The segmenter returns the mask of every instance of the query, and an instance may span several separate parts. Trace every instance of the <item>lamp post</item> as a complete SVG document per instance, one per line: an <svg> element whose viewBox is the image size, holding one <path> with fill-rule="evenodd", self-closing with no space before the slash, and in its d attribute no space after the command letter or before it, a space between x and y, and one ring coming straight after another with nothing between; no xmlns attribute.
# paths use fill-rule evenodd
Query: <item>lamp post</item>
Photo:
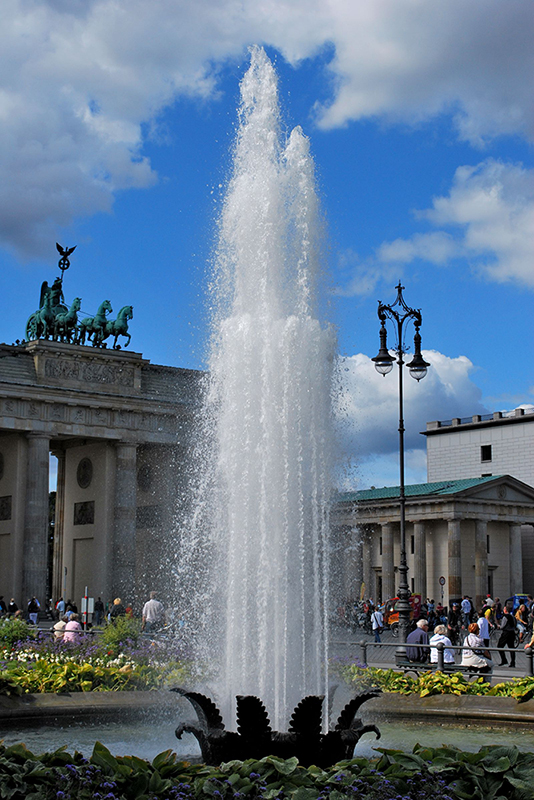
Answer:
<svg viewBox="0 0 534 800"><path fill-rule="evenodd" d="M378 355L372 359L378 372L384 376L392 370L395 360L399 367L399 458L400 480L399 494L400 516L400 561L399 572L400 576L397 608L399 612L399 634L400 644L397 650L397 658L406 659L406 638L408 634L410 615L409 590L407 572L405 518L404 448L404 431L403 368L405 364L404 357L408 352L404 342L404 324L412 320L415 328L414 343L414 355L410 363L406 364L412 377L419 382L426 375L429 364L421 356L421 336L419 331L422 323L421 311L407 307L402 294L404 288L399 281L397 287L397 298L393 304L385 305L379 301L378 316L381 324L380 331L380 347ZM396 329L397 343L393 351L397 357L392 356L388 350L386 319L392 320Z"/></svg>

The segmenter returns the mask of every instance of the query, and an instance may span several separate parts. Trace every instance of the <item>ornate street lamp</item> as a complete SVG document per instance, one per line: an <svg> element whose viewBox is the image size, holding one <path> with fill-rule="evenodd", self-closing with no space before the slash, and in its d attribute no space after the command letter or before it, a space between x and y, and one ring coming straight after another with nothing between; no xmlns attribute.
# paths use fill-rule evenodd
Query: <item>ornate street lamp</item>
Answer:
<svg viewBox="0 0 534 800"><path fill-rule="evenodd" d="M429 364L421 356L421 336L419 330L422 323L421 311L407 307L402 294L404 288L399 281L397 288L397 297L393 305L385 305L379 301L378 316L381 323L380 332L380 347L378 355L372 359L378 372L384 376L391 371L396 360L399 367L399 448L400 483L399 495L400 511L400 549L399 584L397 608L399 612L399 634L400 644L396 651L397 659L405 660L406 656L406 638L408 634L410 615L409 591L407 573L405 521L404 447L403 375L404 357L408 352L404 342L404 324L412 320L415 328L414 343L414 356L407 366L412 377L419 382L426 375ZM388 318L396 325L397 344L393 350L395 356L391 355L388 348L386 322Z"/></svg>

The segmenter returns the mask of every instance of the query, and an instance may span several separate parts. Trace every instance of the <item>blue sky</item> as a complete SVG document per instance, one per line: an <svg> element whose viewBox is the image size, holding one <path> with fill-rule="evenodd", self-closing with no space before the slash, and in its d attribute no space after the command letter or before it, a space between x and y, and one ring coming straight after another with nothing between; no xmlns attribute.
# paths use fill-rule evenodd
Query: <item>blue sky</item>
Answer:
<svg viewBox="0 0 534 800"><path fill-rule="evenodd" d="M26 319L37 308L40 283L57 275L55 242L78 246L65 279L66 299L81 296L83 310L93 314L102 299L110 299L115 310L130 302L134 307L131 347L156 363L196 368L204 365L205 316L204 287L215 237L215 223L230 162L240 81L248 62L247 46L259 42L277 65L281 103L288 129L298 124L310 138L329 235L330 309L345 362L345 443L356 465L349 475L362 487L396 482L396 379L377 376L369 360L378 350L377 300L392 302L399 277L406 287L406 301L423 312L423 345L433 366L424 382L407 386L408 481L425 478L423 430L427 421L534 403L534 377L530 349L534 280L533 49L534 17L530 0L461 2L446 0L350 0L268 0L264 4L203 0L193 5L181 0L33 0L8 0L0 40L4 60L0 81L0 248L2 312L1 341L23 338Z"/></svg>

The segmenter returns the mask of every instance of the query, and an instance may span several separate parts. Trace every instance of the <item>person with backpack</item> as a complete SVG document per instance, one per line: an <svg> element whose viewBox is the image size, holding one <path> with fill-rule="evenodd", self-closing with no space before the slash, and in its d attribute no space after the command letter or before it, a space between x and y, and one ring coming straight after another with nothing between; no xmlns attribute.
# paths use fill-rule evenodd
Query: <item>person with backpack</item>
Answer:
<svg viewBox="0 0 534 800"><path fill-rule="evenodd" d="M515 668L515 641L516 619L506 604L503 609L504 614L501 623L500 623L501 635L498 642L498 648L508 647L510 650L510 667ZM500 666L507 665L506 653L500 652L499 654L501 658Z"/></svg>

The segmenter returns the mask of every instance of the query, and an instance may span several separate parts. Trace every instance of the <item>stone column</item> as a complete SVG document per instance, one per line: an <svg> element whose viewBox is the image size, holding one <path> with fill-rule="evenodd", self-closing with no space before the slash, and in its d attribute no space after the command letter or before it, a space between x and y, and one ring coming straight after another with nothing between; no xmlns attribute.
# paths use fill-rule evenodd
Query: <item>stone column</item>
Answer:
<svg viewBox="0 0 534 800"><path fill-rule="evenodd" d="M48 538L49 516L49 438L44 435L30 433L28 439L24 533L21 607L25 608L29 598L35 595L44 610L47 597Z"/></svg>
<svg viewBox="0 0 534 800"><path fill-rule="evenodd" d="M414 581L415 593L421 594L422 602L425 602L427 595L427 571L426 548L426 542L425 527L423 522L414 522Z"/></svg>
<svg viewBox="0 0 534 800"><path fill-rule="evenodd" d="M385 601L395 596L394 552L393 547L393 526L390 522L381 525L382 545L382 601Z"/></svg>
<svg viewBox="0 0 534 800"><path fill-rule="evenodd" d="M462 595L461 564L461 521L458 519L450 519L448 522L448 586L449 593L448 602L449 606L452 600L460 600Z"/></svg>
<svg viewBox="0 0 534 800"><path fill-rule="evenodd" d="M510 547L509 551L510 565L510 582L509 595L523 591L523 573L522 554L521 531L521 525L517 524L510 524Z"/></svg>
<svg viewBox="0 0 534 800"><path fill-rule="evenodd" d="M54 450L53 455L57 457L57 484L55 510L53 561L53 566L51 596L56 602L63 593L63 546L65 514L65 471L66 455L64 450Z"/></svg>
<svg viewBox="0 0 534 800"><path fill-rule="evenodd" d="M475 607L478 612L483 607L488 588L487 530L487 521L483 520L476 520L475 525Z"/></svg>
<svg viewBox="0 0 534 800"><path fill-rule="evenodd" d="M136 491L137 487L136 464L136 444L119 442L116 446L116 467L113 552L111 582L113 595L120 597L124 601L129 603L135 600L136 525Z"/></svg>
<svg viewBox="0 0 534 800"><path fill-rule="evenodd" d="M362 568L365 598L373 597L375 600L375 592L373 579L372 560L371 535L366 531L361 530L362 542Z"/></svg>
<svg viewBox="0 0 534 800"><path fill-rule="evenodd" d="M363 541L362 543L363 534L360 528L354 528L351 533L353 556L353 572L351 584L351 594L356 601L360 599L362 583L364 579L363 576Z"/></svg>

